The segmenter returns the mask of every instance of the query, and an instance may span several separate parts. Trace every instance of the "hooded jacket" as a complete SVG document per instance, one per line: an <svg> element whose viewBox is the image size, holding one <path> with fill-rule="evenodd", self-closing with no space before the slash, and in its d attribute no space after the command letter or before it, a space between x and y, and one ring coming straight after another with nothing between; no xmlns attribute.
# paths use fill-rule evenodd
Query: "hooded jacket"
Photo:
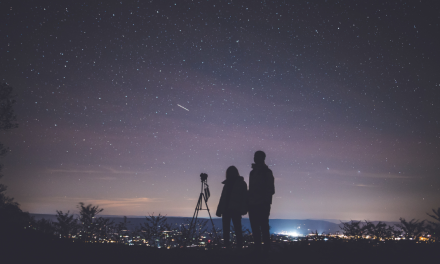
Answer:
<svg viewBox="0 0 440 264"><path fill-rule="evenodd" d="M221 216L226 212L234 214L238 214L243 215L247 214L247 185L242 176L240 176L233 179L228 179L222 182L224 185L216 213L217 216Z"/></svg>
<svg viewBox="0 0 440 264"><path fill-rule="evenodd" d="M249 205L265 205L272 204L272 195L275 194L274 177L272 172L265 163L258 163L256 164L252 164L253 169L250 173L249 180Z"/></svg>

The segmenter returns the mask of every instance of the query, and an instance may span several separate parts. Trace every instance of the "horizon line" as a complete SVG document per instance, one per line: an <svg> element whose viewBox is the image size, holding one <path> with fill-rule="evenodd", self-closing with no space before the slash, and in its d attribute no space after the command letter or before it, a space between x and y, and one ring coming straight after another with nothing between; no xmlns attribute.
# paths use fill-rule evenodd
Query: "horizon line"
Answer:
<svg viewBox="0 0 440 264"><path fill-rule="evenodd" d="M335 223L331 221L349 222L352 221L360 221L362 222L366 220L356 220L351 219L351 220L330 219L324 219L308 218L304 219L294 218L271 218L268 220L300 220L319 221L323 221ZM128 218L142 218L147 217L149 216L129 215L101 215L99 216L106 217L122 218L125 216ZM172 216L162 215L168 218L191 218L193 217L187 216ZM49 215L56 216L56 214L40 213L30 213L29 211L29 214L36 215ZM399 221L394 221L374 220L370 220L368 221L375 222L395 222L397 223ZM209 217L198 217L198 219L209 219ZM221 217L214 216L212 219L221 219ZM248 216L244 217L243 215L242 219L249 219L249 217Z"/></svg>

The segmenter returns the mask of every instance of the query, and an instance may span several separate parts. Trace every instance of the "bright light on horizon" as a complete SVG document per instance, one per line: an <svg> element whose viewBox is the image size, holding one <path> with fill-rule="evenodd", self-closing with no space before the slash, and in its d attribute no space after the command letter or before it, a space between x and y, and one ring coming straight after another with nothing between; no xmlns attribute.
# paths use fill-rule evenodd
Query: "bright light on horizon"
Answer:
<svg viewBox="0 0 440 264"><path fill-rule="evenodd" d="M294 232L281 231L283 232L281 232L278 234L292 236L292 237L296 237L301 236L301 234L297 234L299 233L292 231Z"/></svg>

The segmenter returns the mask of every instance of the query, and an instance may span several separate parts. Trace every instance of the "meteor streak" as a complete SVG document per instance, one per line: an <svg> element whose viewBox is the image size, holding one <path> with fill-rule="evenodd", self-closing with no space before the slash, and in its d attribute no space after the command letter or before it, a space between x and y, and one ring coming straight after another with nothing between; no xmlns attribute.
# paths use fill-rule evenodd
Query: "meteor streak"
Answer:
<svg viewBox="0 0 440 264"><path fill-rule="evenodd" d="M179 104L177 104L177 105L187 111L190 111L188 109L184 107Z"/></svg>

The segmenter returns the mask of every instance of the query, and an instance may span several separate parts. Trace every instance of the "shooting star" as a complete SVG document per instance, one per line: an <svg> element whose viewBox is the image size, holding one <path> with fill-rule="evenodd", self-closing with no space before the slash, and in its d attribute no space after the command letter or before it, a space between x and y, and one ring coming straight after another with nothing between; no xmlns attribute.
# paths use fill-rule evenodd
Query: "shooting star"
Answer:
<svg viewBox="0 0 440 264"><path fill-rule="evenodd" d="M187 111L190 111L188 109L184 107L179 104L177 104L177 105Z"/></svg>

